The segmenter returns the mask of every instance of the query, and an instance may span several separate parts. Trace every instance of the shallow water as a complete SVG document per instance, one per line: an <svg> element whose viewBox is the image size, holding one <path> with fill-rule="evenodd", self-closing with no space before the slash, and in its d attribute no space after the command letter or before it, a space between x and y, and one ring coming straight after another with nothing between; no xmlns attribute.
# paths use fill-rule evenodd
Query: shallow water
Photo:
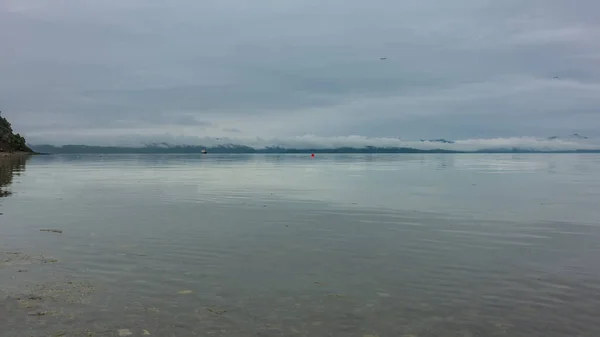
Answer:
<svg viewBox="0 0 600 337"><path fill-rule="evenodd" d="M136 155L42 156L1 162L0 235L0 336L141 336L148 332L153 336L463 336L600 336L600 283L600 155L319 155L313 159L305 155L208 155ZM39 229L59 229L62 233L43 232Z"/></svg>

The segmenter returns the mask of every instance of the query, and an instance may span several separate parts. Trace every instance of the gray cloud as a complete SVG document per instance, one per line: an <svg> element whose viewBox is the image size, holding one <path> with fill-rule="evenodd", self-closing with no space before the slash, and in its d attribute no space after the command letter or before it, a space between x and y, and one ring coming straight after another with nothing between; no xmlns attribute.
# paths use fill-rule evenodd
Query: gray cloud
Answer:
<svg viewBox="0 0 600 337"><path fill-rule="evenodd" d="M93 3L70 0L5 0L0 3L0 45L4 46L0 63L0 108L18 130L37 142L130 142L134 139L190 139L194 137L224 137L235 130L244 130L244 136L291 140L309 133L330 139L347 136L466 139L529 136L541 137L577 132L600 138L600 44L600 25L595 14L600 10L600 3L593 0L580 0L576 6L564 0L488 0L426 1L382 0L367 2L357 0L252 2L180 0L173 2L107 0Z"/></svg>

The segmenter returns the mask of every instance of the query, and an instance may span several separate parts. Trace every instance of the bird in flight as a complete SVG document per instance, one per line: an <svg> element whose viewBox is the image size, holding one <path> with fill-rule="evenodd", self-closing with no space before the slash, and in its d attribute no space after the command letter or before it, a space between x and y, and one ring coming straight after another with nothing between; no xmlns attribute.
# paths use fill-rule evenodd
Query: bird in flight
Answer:
<svg viewBox="0 0 600 337"><path fill-rule="evenodd" d="M381 57L380 60L387 60L387 57Z"/></svg>

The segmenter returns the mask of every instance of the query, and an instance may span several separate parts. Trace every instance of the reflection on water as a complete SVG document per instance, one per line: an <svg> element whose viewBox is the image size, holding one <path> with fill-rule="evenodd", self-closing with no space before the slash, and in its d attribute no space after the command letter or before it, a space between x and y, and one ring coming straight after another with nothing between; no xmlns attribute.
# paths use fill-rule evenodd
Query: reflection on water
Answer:
<svg viewBox="0 0 600 337"><path fill-rule="evenodd" d="M314 160L307 156L191 155L47 156L33 158L13 189L17 194L3 200L0 235L0 336L354 336L454 337L477 336L599 336L600 284L600 220L596 210L600 197L600 155L319 155ZM59 229L63 233L43 232L39 229Z"/></svg>
<svg viewBox="0 0 600 337"><path fill-rule="evenodd" d="M10 186L13 180L13 176L18 176L21 172L25 170L25 166L26 162L30 159L30 156L0 156L0 197L5 197L11 195Z"/></svg>

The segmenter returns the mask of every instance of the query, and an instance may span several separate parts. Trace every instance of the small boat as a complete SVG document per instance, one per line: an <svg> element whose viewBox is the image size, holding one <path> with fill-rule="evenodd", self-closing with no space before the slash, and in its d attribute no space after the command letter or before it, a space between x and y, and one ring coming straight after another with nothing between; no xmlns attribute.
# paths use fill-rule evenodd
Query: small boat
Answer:
<svg viewBox="0 0 600 337"><path fill-rule="evenodd" d="M207 150L206 149L202 149L201 152L203 154L207 154Z"/></svg>

